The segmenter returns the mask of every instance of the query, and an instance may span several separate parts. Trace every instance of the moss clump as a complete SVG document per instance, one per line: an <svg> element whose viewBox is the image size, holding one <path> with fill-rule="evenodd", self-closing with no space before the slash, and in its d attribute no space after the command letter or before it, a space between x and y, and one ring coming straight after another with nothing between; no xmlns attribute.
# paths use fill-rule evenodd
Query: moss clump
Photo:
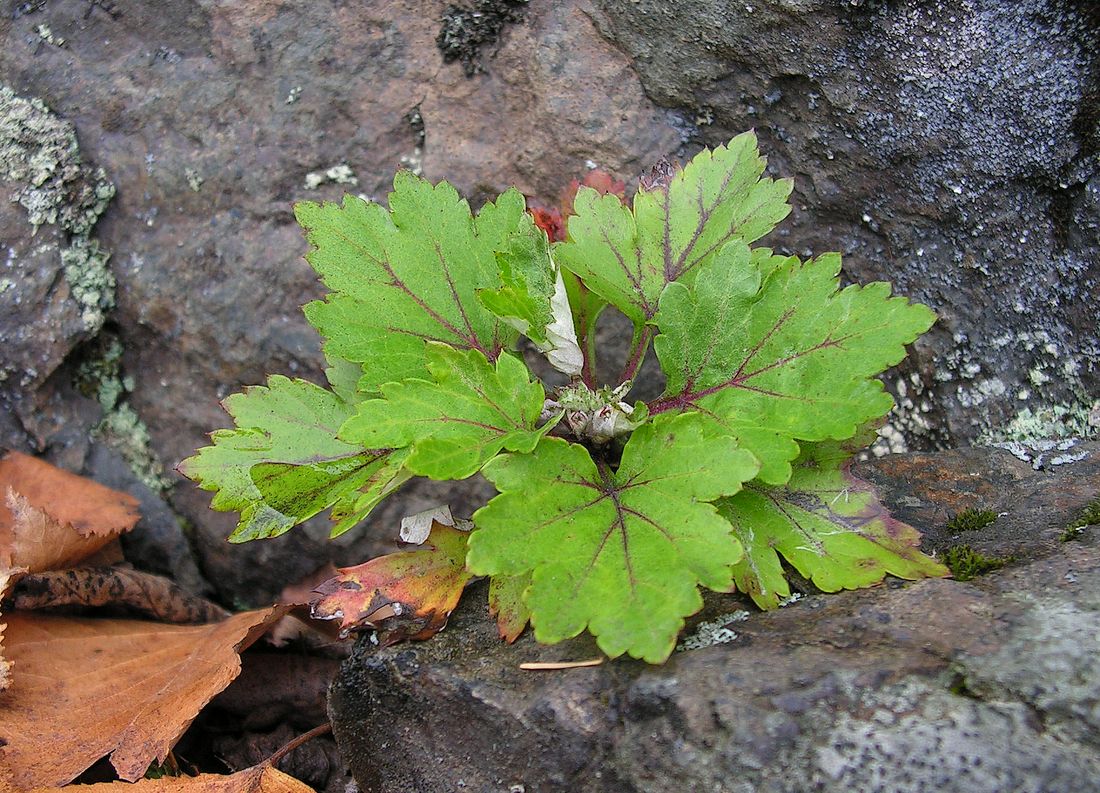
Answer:
<svg viewBox="0 0 1100 793"><path fill-rule="evenodd" d="M975 531L983 528L995 522L997 515L996 511L988 510L966 509L956 515L948 521L947 528L953 532Z"/></svg>
<svg viewBox="0 0 1100 793"><path fill-rule="evenodd" d="M1088 504L1075 519L1066 526L1060 538L1063 542L1074 540L1079 538L1087 526L1092 525L1100 525L1100 496Z"/></svg>
<svg viewBox="0 0 1100 793"><path fill-rule="evenodd" d="M986 556L974 550L969 544L959 544L949 548L942 554L942 561L951 571L953 577L959 581L966 581L1000 568L1014 561L1014 557L1000 557Z"/></svg>

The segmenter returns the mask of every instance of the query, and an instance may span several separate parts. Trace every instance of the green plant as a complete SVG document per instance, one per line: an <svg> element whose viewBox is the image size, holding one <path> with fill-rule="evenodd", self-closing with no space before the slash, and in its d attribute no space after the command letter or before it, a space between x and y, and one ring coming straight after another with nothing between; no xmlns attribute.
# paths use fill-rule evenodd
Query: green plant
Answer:
<svg viewBox="0 0 1100 793"><path fill-rule="evenodd" d="M1064 529L1060 537L1061 541L1066 542L1075 540L1080 538L1087 526L1100 524L1100 498L1096 498L1085 506L1081 511Z"/></svg>
<svg viewBox="0 0 1100 793"><path fill-rule="evenodd" d="M839 254L805 261L751 245L787 215L791 181L762 178L765 162L749 132L677 169L664 161L643 179L630 207L618 196L580 186L564 240L550 244L513 188L474 215L452 187L398 172L388 208L347 195L342 205L302 203L295 209L313 247L307 258L331 292L304 309L325 340L329 388L278 376L225 402L238 427L213 433L213 444L182 464L182 471L216 493L213 508L241 512L233 542L275 536L329 508L336 534L351 528L411 476L459 480L481 471L500 493L473 515L474 530L457 538L435 526L446 554L432 564L441 587L462 587L472 574L491 577L490 598L510 636L530 618L538 641L555 642L589 629L605 652L659 662L669 655L686 617L701 608L700 585L723 592L739 588L766 609L790 595L781 558L825 592L871 585L888 573L909 578L946 574L946 569L917 551L917 532L891 518L867 485L847 472L851 452L867 440L863 428L889 411L893 401L874 376L903 359L908 345L935 321L931 310L891 296L885 282L838 289ZM414 635L445 606L411 604L382 591L376 560L344 579L359 604L321 607L357 625L384 611L424 617L401 634ZM596 319L610 307L633 322L632 345L622 373L605 383L597 374ZM648 403L625 401L650 345L668 382L663 395ZM548 392L514 351L522 333L570 382Z"/></svg>
<svg viewBox="0 0 1100 793"><path fill-rule="evenodd" d="M1003 557L985 556L967 544L959 544L948 548L942 555L943 562L950 570L953 577L959 581L967 581L984 574L1001 568L1015 560L1012 556Z"/></svg>
<svg viewBox="0 0 1100 793"><path fill-rule="evenodd" d="M953 516L947 523L947 528L952 532L975 531L990 525L997 520L997 512L990 510L966 509Z"/></svg>

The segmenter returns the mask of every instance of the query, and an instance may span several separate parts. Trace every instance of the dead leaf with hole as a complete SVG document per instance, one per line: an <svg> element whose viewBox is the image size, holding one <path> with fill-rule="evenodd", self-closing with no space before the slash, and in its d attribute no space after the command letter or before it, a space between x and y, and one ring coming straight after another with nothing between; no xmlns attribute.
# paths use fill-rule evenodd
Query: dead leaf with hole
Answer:
<svg viewBox="0 0 1100 793"><path fill-rule="evenodd" d="M385 555L355 567L340 569L340 574L316 588L321 597L314 599L312 613L316 619L340 619L343 630L374 628L378 630L380 641L384 646L405 639L427 639L444 627L464 588L472 577L465 567L467 532L434 521L428 539L415 550Z"/></svg>
<svg viewBox="0 0 1100 793"><path fill-rule="evenodd" d="M83 785L73 789L82 793L315 793L312 788L271 766L265 763L228 775L204 774L193 777L165 777L157 779L142 779L136 783L118 782ZM35 788L28 793L60 793L56 788Z"/></svg>
<svg viewBox="0 0 1100 793"><path fill-rule="evenodd" d="M4 642L13 670L10 688L0 696L0 767L9 768L16 790L65 785L100 758L107 754L122 780L139 780L153 760L161 761L203 707L238 675L241 665L238 653L262 635L283 612L279 607L238 614L222 622L195 626L171 625L133 620L84 619L23 613L8 614Z"/></svg>

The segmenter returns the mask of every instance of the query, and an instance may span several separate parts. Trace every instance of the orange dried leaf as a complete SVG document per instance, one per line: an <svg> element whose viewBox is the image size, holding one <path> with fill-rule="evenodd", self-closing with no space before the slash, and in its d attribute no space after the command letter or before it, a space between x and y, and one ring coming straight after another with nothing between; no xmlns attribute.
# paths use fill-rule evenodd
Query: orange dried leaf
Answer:
<svg viewBox="0 0 1100 793"><path fill-rule="evenodd" d="M228 775L204 774L193 777L164 777L156 779L142 779L136 783L118 782L83 785L73 789L82 793L314 793L313 788L265 763ZM28 793L59 793L56 788L36 788Z"/></svg>
<svg viewBox="0 0 1100 793"><path fill-rule="evenodd" d="M122 780L139 780L153 760L161 761L205 704L228 685L240 672L239 652L261 636L282 611L274 608L238 614L220 623L192 626L168 625L134 620L97 620L16 613L6 616L5 648L14 668L11 685L0 702L0 767L9 768L16 790L65 785L107 753Z"/></svg>
<svg viewBox="0 0 1100 793"><path fill-rule="evenodd" d="M41 460L15 452L8 452L0 461L0 568L22 568L32 573L69 567L80 562L100 549L120 534L133 528L139 518L137 499L55 467Z"/></svg>
<svg viewBox="0 0 1100 793"><path fill-rule="evenodd" d="M465 567L467 533L435 521L426 543L417 550L389 554L355 567L341 569L338 576L325 582L316 591L322 596L313 602L313 617L320 619L340 619L344 631L366 627L379 629L382 644L390 644L403 639L427 639L443 628L456 605L463 589L472 577Z"/></svg>

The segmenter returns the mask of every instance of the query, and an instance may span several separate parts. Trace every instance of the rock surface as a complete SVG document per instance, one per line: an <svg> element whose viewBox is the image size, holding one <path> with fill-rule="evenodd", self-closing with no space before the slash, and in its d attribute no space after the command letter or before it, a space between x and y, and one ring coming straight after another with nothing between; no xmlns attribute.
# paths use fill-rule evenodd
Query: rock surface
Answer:
<svg viewBox="0 0 1100 793"><path fill-rule="evenodd" d="M261 603L329 559L355 564L383 547L402 515L445 500L460 514L482 504L485 484L415 485L378 511L368 530L328 544L324 521L274 541L233 547L224 542L235 517L208 512L209 497L171 472L226 418L217 400L274 372L320 379L319 342L298 308L320 294L289 208L296 199L336 199L346 189L381 199L399 164L454 182L475 204L511 184L547 204L591 161L630 180L665 152L681 156L755 126L775 172L796 177L795 213L771 243L797 253L841 248L853 279L890 278L901 292L929 302L944 319L889 384L901 403L882 446L929 448L965 441L1009 423L1007 432L1082 434L1097 390L1100 235L1097 15L1088 3L1053 0L950 0L913 4L829 0L659 3L610 0L426 2L395 0L365 4L192 0L167 4L51 0L17 4L0 20L3 158L2 193L18 200L0 211L0 371L0 444L39 452L71 469L96 472L95 445L111 445L138 471L139 486L183 527L142 552L193 565L226 604ZM44 131L42 153L57 164L43 187L25 166L28 120ZM105 387L74 388L88 369L110 372ZM108 368L103 335L118 339L122 355ZM459 59L445 63L440 41L461 47ZM493 24L469 26L472 12L495 15ZM43 216L40 198L59 211Z"/></svg>
<svg viewBox="0 0 1100 793"><path fill-rule="evenodd" d="M943 528L947 518L966 508L992 509L1000 515L974 539L991 553L1013 554L1015 563L973 581L929 580L832 595L810 595L776 612L732 616L749 602L736 596L713 596L698 619L726 627L723 644L675 653L664 667L619 659L594 668L547 672L521 671L520 661L592 658L599 653L583 638L546 649L524 636L513 647L502 645L485 611L483 587L471 590L446 630L430 641L379 649L361 638L330 691L330 713L338 743L363 791L544 790L607 791L942 791L961 792L1100 790L1100 527L1092 526L1077 541L1059 542L1060 531L1100 490L1100 444L1091 444L1082 460L1041 471L1001 450L975 449L931 455L899 455L863 465L893 509L924 529L930 551L960 541Z"/></svg>

